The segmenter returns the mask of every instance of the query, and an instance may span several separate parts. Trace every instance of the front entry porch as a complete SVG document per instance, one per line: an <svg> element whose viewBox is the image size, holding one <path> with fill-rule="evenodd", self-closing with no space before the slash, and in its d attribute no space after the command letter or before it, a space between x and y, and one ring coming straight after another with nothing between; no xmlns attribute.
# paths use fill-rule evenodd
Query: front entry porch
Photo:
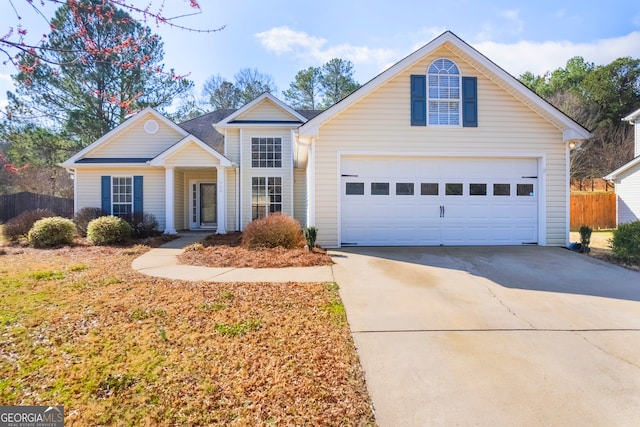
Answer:
<svg viewBox="0 0 640 427"><path fill-rule="evenodd" d="M151 161L151 166L162 166L165 170L165 191L164 197L166 221L164 234L176 234L178 230L210 230L220 234L226 234L227 218L227 171L236 176L232 162L224 156L190 134L184 139Z"/></svg>

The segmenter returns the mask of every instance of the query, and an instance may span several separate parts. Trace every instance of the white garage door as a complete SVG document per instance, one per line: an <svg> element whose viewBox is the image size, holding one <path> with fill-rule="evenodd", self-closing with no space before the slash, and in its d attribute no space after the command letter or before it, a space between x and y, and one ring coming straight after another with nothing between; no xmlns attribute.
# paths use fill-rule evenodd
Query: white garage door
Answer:
<svg viewBox="0 0 640 427"><path fill-rule="evenodd" d="M532 158L420 158L342 157L341 162L341 245L393 246L424 245L516 245L537 243L538 219L537 160Z"/></svg>

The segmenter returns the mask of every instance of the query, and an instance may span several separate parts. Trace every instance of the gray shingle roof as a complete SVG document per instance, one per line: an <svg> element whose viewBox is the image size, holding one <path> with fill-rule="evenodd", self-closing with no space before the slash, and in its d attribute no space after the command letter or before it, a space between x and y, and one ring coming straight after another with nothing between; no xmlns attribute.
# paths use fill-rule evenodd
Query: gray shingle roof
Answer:
<svg viewBox="0 0 640 427"><path fill-rule="evenodd" d="M224 140L223 135L218 132L214 129L213 125L221 121L236 111L236 109L220 109L212 112L207 113L195 118L178 124L183 129L196 137L215 150L222 154L224 151ZM295 110L306 119L310 119L321 113L321 110Z"/></svg>

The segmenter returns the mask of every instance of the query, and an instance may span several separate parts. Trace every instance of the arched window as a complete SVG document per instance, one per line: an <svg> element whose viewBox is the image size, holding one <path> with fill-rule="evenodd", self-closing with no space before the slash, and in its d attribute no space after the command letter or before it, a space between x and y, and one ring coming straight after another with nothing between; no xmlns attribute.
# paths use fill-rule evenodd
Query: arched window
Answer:
<svg viewBox="0 0 640 427"><path fill-rule="evenodd" d="M428 125L452 125L456 126L460 125L460 108L461 94L460 73L458 68L452 60L441 58L434 61L428 68Z"/></svg>

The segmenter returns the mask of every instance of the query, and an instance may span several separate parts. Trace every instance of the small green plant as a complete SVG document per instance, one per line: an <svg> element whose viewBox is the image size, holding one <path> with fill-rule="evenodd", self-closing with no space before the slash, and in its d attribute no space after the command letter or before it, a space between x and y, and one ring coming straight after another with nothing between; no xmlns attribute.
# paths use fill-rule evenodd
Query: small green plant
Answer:
<svg viewBox="0 0 640 427"><path fill-rule="evenodd" d="M249 320L243 322L227 324L229 323L217 323L214 327L215 330L222 335L228 337L233 337L242 336L252 331L258 330L261 326L261 320Z"/></svg>
<svg viewBox="0 0 640 427"><path fill-rule="evenodd" d="M255 220L248 224L242 236L242 244L250 249L260 249L280 247L287 249L299 248L304 246L304 240L299 222L293 218L285 215L277 214L272 214L267 217Z"/></svg>
<svg viewBox="0 0 640 427"><path fill-rule="evenodd" d="M317 228L312 226L311 227L307 227L303 228L303 234L306 241L307 247L309 251L313 251L313 247L314 249L315 247L317 236Z"/></svg>
<svg viewBox="0 0 640 427"><path fill-rule="evenodd" d="M111 395L116 395L120 392L132 386L138 382L138 379L131 375L127 374L108 374L98 385L98 396L104 398Z"/></svg>
<svg viewBox="0 0 640 427"><path fill-rule="evenodd" d="M69 271L76 272L83 271L89 269L89 267L87 264L81 263L83 264L78 264L74 265L69 268Z"/></svg>
<svg viewBox="0 0 640 427"><path fill-rule="evenodd" d="M107 245L119 243L122 243L128 239L131 235L131 227L126 221L118 217L112 216L104 216L90 221L87 227L87 238L89 242L95 245Z"/></svg>
<svg viewBox="0 0 640 427"><path fill-rule="evenodd" d="M163 342L167 342L168 340L166 331L162 326L159 330L159 334L160 338Z"/></svg>
<svg viewBox="0 0 640 427"><path fill-rule="evenodd" d="M161 318L166 316L166 311L163 309L136 309L129 316L131 320L139 321L154 317L159 317Z"/></svg>
<svg viewBox="0 0 640 427"><path fill-rule="evenodd" d="M590 251L590 243L592 232L592 228L586 225L582 225L579 230L582 247L582 252L587 253Z"/></svg>
<svg viewBox="0 0 640 427"><path fill-rule="evenodd" d="M204 302L198 306L198 309L203 312L215 312L223 310L227 307L227 303L217 302Z"/></svg>
<svg viewBox="0 0 640 427"><path fill-rule="evenodd" d="M634 262L640 261L640 221L635 221L635 222L620 224L617 230L614 230L612 239L611 240L611 245L614 255L622 259Z"/></svg>
<svg viewBox="0 0 640 427"><path fill-rule="evenodd" d="M27 235L33 226L35 222L43 218L54 217L55 215L52 211L44 209L35 209L37 210L26 211L15 217L8 220L2 227L2 233L6 239L12 242L16 242Z"/></svg>
<svg viewBox="0 0 640 427"><path fill-rule="evenodd" d="M224 299L233 299L234 297L233 293L232 292L227 290L224 290L220 292L220 297Z"/></svg>
<svg viewBox="0 0 640 427"><path fill-rule="evenodd" d="M35 222L32 228L29 232L27 238L31 246L38 248L52 247L62 245L72 245L76 229L74 223L69 219L61 217L47 217L39 220Z"/></svg>
<svg viewBox="0 0 640 427"><path fill-rule="evenodd" d="M54 271L37 271L30 274L29 275L30 278L37 280L61 280L65 278L65 276L62 272Z"/></svg>

